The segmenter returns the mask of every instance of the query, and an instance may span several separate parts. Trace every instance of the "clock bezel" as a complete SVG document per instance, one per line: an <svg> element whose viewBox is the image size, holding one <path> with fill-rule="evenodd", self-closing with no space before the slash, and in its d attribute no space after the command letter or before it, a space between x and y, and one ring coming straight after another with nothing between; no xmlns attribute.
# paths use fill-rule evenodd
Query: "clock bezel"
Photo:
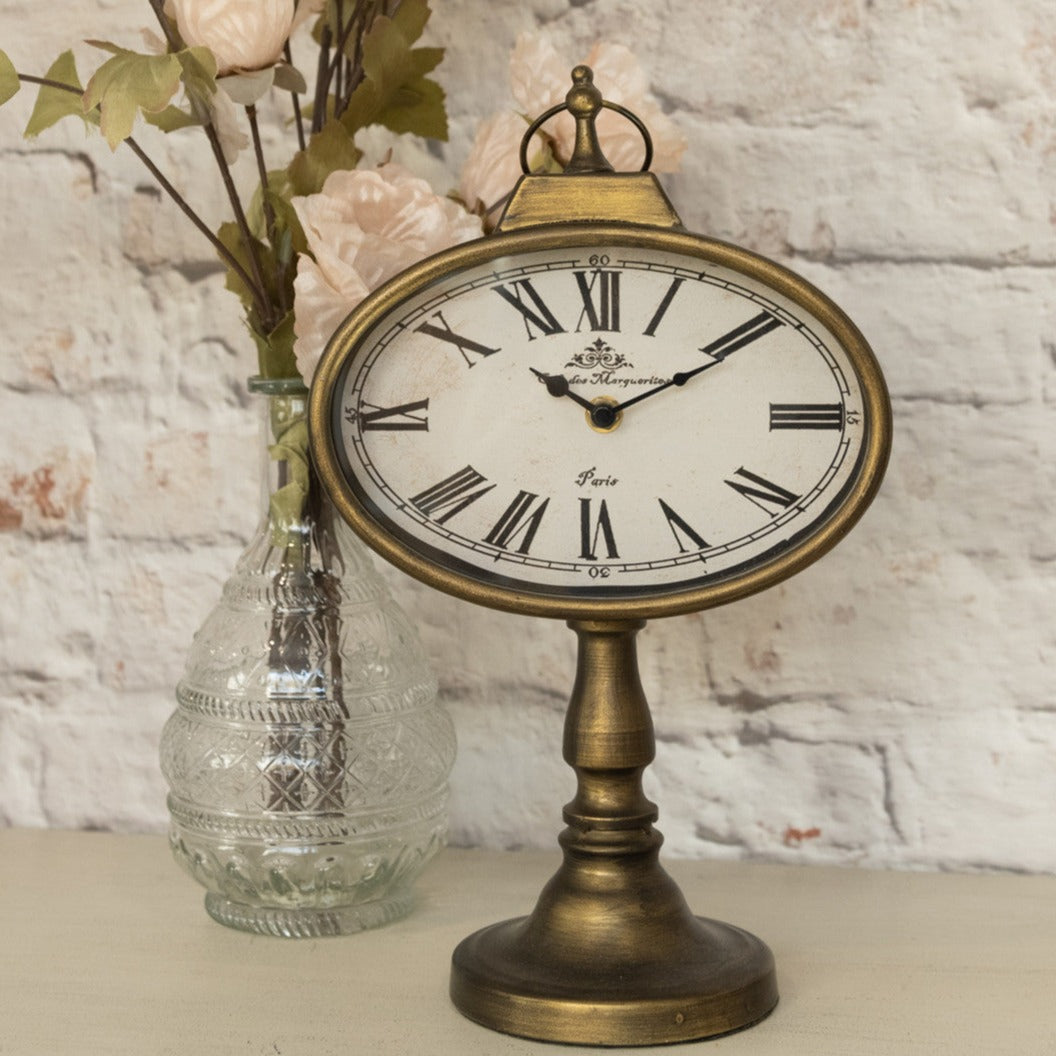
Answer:
<svg viewBox="0 0 1056 1056"><path fill-rule="evenodd" d="M881 484L891 445L891 408L883 375L868 343L848 316L813 284L776 262L738 246L675 229L619 223L554 223L475 240L431 256L391 279L356 307L331 337L312 382L309 406L309 429L312 454L317 473L342 517L370 547L398 568L434 588L480 605L521 614L566 619L639 620L682 614L728 603L776 585L805 568L834 547L862 516ZM480 578L440 565L400 539L359 500L342 470L333 430L335 402L345 367L375 326L425 287L494 259L536 251L607 246L662 249L735 271L783 295L826 327L847 355L861 388L864 440L855 477L846 489L841 504L825 521L784 550L712 583L685 588L663 587L631 597L596 597L535 593L488 580L482 567Z"/></svg>

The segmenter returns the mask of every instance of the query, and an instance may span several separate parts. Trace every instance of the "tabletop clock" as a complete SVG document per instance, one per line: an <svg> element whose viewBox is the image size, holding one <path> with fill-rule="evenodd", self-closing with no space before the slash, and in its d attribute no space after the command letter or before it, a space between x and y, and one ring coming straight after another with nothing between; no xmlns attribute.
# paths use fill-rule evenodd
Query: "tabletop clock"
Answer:
<svg viewBox="0 0 1056 1056"><path fill-rule="evenodd" d="M521 143L522 168L533 131L562 108L576 119L576 149L564 174L522 176L495 234L433 256L390 281L354 310L329 343L311 389L311 448L321 478L342 515L376 551L419 580L469 601L530 616L565 618L579 638L577 669L565 726L564 757L578 775L577 795L564 809L563 863L529 915L483 928L458 945L452 961L451 998L465 1015L496 1030L549 1041L622 1046L687 1041L738 1030L766 1017L778 1000L773 957L763 941L733 925L694 915L658 860L657 808L644 796L640 776L655 754L652 722L637 670L635 637L647 619L691 612L730 602L780 582L827 552L859 519L880 485L890 446L890 407L880 368L859 330L829 298L787 269L744 249L688 233L652 173L648 132L635 115L603 99L588 68L579 66L565 103L538 117ZM603 106L619 111L642 131L647 157L640 173L614 173L599 148L594 122Z"/></svg>

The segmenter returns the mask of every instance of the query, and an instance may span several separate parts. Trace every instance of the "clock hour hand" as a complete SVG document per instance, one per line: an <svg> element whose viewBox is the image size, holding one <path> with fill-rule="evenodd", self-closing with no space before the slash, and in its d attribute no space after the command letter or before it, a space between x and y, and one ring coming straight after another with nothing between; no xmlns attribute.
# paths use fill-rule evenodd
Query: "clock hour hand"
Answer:
<svg viewBox="0 0 1056 1056"><path fill-rule="evenodd" d="M573 391L564 375L548 375L534 368L528 368L540 381L544 383L549 394L554 397L568 397L588 411L592 411L595 407L591 402Z"/></svg>

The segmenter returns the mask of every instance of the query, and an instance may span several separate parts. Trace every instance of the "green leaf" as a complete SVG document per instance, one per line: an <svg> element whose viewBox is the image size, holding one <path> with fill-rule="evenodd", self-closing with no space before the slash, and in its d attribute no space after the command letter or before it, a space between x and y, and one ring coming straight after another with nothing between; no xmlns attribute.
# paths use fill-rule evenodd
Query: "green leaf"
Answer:
<svg viewBox="0 0 1056 1056"><path fill-rule="evenodd" d="M429 16L426 0L404 0L393 18L379 17L363 39L362 56L364 78L353 94L341 120L350 133L372 124L382 124L399 133L407 132L446 140L447 129L443 90L425 77L442 59L444 50L437 48L411 48Z"/></svg>
<svg viewBox="0 0 1056 1056"><path fill-rule="evenodd" d="M421 35L431 15L428 0L402 0L393 17L394 24L409 43L414 43Z"/></svg>
<svg viewBox="0 0 1056 1056"><path fill-rule="evenodd" d="M294 334L292 309L269 331L265 329L255 297L239 273L228 267L225 279L225 287L237 295L244 307L246 324L257 346L260 375L267 377L299 377L293 352ZM286 224L290 223L284 211L276 210L280 234L277 249L256 238L251 238L251 244L265 284L264 296L269 305L292 304L295 273L292 250L294 233ZM254 274L249 254L237 223L227 221L217 229L216 236L248 276ZM297 225L297 237L303 245L304 236ZM283 201L283 208L293 214L292 207ZM291 223L297 223L294 215Z"/></svg>
<svg viewBox="0 0 1056 1056"><path fill-rule="evenodd" d="M0 50L0 105L4 104L19 91L21 86L16 69L6 53Z"/></svg>
<svg viewBox="0 0 1056 1056"><path fill-rule="evenodd" d="M269 191L268 196L276 215L277 223L279 230L289 235L289 245L287 251L290 255L291 262L294 254L299 255L308 251L307 239L296 212L287 197L275 191Z"/></svg>
<svg viewBox="0 0 1056 1056"><path fill-rule="evenodd" d="M45 75L46 79L67 85L77 91L70 92L42 85L24 133L25 137L35 137L65 117L76 116L89 125L98 125L100 116L94 111L86 113L81 94L83 90L76 69L73 53L68 50L57 58Z"/></svg>
<svg viewBox="0 0 1056 1056"><path fill-rule="evenodd" d="M423 47L414 49L411 53L414 73L419 76L432 72L441 62L444 56L444 48Z"/></svg>
<svg viewBox="0 0 1056 1056"><path fill-rule="evenodd" d="M378 122L395 133L411 133L429 138L446 141L448 134L444 92L440 85L429 79L421 78L404 85L395 93L389 105L378 115Z"/></svg>
<svg viewBox="0 0 1056 1056"><path fill-rule="evenodd" d="M261 241L257 243L259 252L265 256L267 272L265 278L271 303L293 305L295 297L294 285L297 269L297 255L308 252L307 240L296 212L290 200L292 193L286 170L276 170L269 173L266 189L258 188L246 213L251 229ZM274 222L270 229L265 204L269 205ZM292 349L292 330L288 348L284 348L281 353L284 358Z"/></svg>
<svg viewBox="0 0 1056 1056"><path fill-rule="evenodd" d="M330 20L325 10L313 23L310 35L316 45L321 45L323 32Z"/></svg>
<svg viewBox="0 0 1056 1056"><path fill-rule="evenodd" d="M297 196L318 193L329 175L335 171L355 168L362 157L362 152L356 148L352 137L342 122L330 119L319 133L313 134L306 149L297 153L288 168L291 193Z"/></svg>
<svg viewBox="0 0 1056 1056"><path fill-rule="evenodd" d="M181 85L182 65L176 55L145 55L120 49L95 72L86 89L84 99L85 111L99 105L101 115L100 128L112 150L131 134L137 110L157 113L164 110Z"/></svg>
<svg viewBox="0 0 1056 1056"><path fill-rule="evenodd" d="M364 78L353 94L342 120L348 130L353 133L360 128L373 124L393 94L408 77L411 46L390 18L379 17L364 37L362 58Z"/></svg>
<svg viewBox="0 0 1056 1056"><path fill-rule="evenodd" d="M299 373L293 351L294 338L294 313L292 309L269 334L265 335L250 329L258 350L258 360L260 376L268 378L283 378L298 377Z"/></svg>
<svg viewBox="0 0 1056 1056"><path fill-rule="evenodd" d="M144 112L142 116L147 123L167 133L192 126L201 126L209 119L211 105L210 101L216 90L216 62L212 52L201 46L174 53L182 71L181 78L190 107L190 112L173 104L156 113Z"/></svg>
<svg viewBox="0 0 1056 1056"><path fill-rule="evenodd" d="M144 118L148 123L166 133L193 126L199 126L203 123L192 114L186 112L175 106L169 106L155 114L144 114Z"/></svg>
<svg viewBox="0 0 1056 1056"><path fill-rule="evenodd" d="M257 188L246 215L252 230L262 238L267 235L264 199L270 205L275 218L276 234L285 239L282 246L273 246L279 267L293 263L293 254L307 251L307 241L296 212L291 204L292 190L286 170L275 170L268 173L267 189Z"/></svg>
<svg viewBox="0 0 1056 1056"><path fill-rule="evenodd" d="M219 240L238 262L246 273L252 275L252 267L247 250L241 235L241 231L237 223L231 221L221 224L216 233ZM254 307L254 298L252 292L235 271L229 268L225 280L226 288L237 295L248 313ZM258 241L254 240L254 248L258 255L258 260L266 251L266 247Z"/></svg>
<svg viewBox="0 0 1056 1056"><path fill-rule="evenodd" d="M305 94L307 90L307 84L303 75L294 67L284 62L279 62L274 68L274 82L275 88L299 94Z"/></svg>
<svg viewBox="0 0 1056 1056"><path fill-rule="evenodd" d="M108 41L93 39L88 39L84 42L96 48L109 52L114 55L120 54L124 49L120 46Z"/></svg>
<svg viewBox="0 0 1056 1056"><path fill-rule="evenodd" d="M216 80L217 68L215 56L207 47L197 46L176 53L182 72L181 78L187 96L193 109L208 108L217 88ZM207 109L203 109L203 116Z"/></svg>
<svg viewBox="0 0 1056 1056"><path fill-rule="evenodd" d="M269 502L269 520L271 527L271 542L278 550L283 550L299 542L300 536L296 526L302 521L308 494L307 489L296 482L291 482L271 494Z"/></svg>
<svg viewBox="0 0 1056 1056"><path fill-rule="evenodd" d="M272 460L286 463L287 483L272 494L269 504L269 517L272 533L272 543L278 547L284 548L298 541L299 535L296 530L303 516L310 489L309 438L306 418L302 416L293 421L278 437L276 443L269 446L269 455Z"/></svg>
<svg viewBox="0 0 1056 1056"><path fill-rule="evenodd" d="M253 105L263 97L271 88L275 79L275 70L270 67L265 69L239 74L232 74L224 77L217 83L235 103L242 106Z"/></svg>
<svg viewBox="0 0 1056 1056"><path fill-rule="evenodd" d="M272 460L287 462L289 474L292 481L300 484L307 490L309 475L308 446L309 442L307 422L303 416L293 421L277 440L275 444L269 445L269 454Z"/></svg>

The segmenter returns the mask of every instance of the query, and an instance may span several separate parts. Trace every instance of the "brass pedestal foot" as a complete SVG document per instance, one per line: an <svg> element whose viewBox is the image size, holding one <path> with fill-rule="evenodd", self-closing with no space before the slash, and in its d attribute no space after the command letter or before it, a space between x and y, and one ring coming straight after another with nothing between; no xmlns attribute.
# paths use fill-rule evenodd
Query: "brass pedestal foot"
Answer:
<svg viewBox="0 0 1056 1056"><path fill-rule="evenodd" d="M548 1041L607 1046L651 1045L700 1039L736 1031L763 1019L778 1001L773 958L767 946L751 934L728 924L691 916L673 882L664 875L666 892L643 893L632 918L605 912L605 894L571 893L560 873L545 891L533 915L490 926L468 937L454 950L450 994L455 1005L470 1019L502 1032ZM592 878L607 887L603 874Z"/></svg>
<svg viewBox="0 0 1056 1056"><path fill-rule="evenodd" d="M452 954L451 997L457 1008L470 1019L502 1032L548 1041L609 1046L653 1045L711 1037L745 1028L767 1016L778 1000L773 958L766 944L736 926L693 916L677 886L658 863L661 835L651 827L657 812L641 791L641 773L653 758L654 742L651 720L638 677L634 641L641 622L577 621L572 624L580 639L579 662L565 732L565 759L577 770L577 797L565 808L564 861L529 916L490 926L466 938Z"/></svg>

